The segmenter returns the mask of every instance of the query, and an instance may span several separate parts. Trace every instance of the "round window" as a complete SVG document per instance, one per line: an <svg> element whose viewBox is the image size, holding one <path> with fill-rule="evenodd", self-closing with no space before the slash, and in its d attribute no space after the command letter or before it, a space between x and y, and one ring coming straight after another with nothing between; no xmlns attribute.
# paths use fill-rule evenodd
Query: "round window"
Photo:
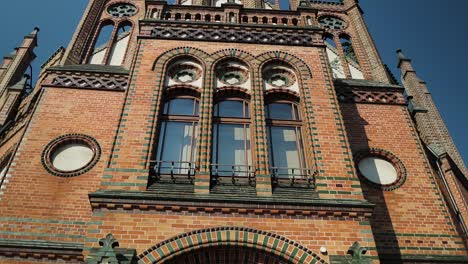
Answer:
<svg viewBox="0 0 468 264"><path fill-rule="evenodd" d="M108 10L107 10L110 15L117 18L128 17L135 15L137 13L137 9L134 5L127 3L119 3L109 6Z"/></svg>
<svg viewBox="0 0 468 264"><path fill-rule="evenodd" d="M390 191L399 188L406 180L406 169L401 161L396 156L389 152L381 149L371 148L371 149L362 151L355 154L356 167L357 167L359 176L367 182L375 187L388 191Z"/></svg>
<svg viewBox="0 0 468 264"><path fill-rule="evenodd" d="M73 134L71 135L66 135L58 138L49 143L44 150L42 160L45 168L51 173L57 176L68 177L76 176L84 173L90 170L97 162L100 156L101 152L99 145L94 139L85 135Z"/></svg>
<svg viewBox="0 0 468 264"><path fill-rule="evenodd" d="M80 169L84 167L93 159L94 153L92 149L88 146L83 144L71 143L72 144L67 144L58 148L53 154L52 158L52 162L53 166L57 169L65 172L74 171Z"/></svg>
<svg viewBox="0 0 468 264"><path fill-rule="evenodd" d="M396 170L394 166L389 162L385 160L378 158L372 157L368 157L360 161L358 165L360 172L370 181L374 183L384 185L388 185L393 183L398 180L398 175Z"/></svg>

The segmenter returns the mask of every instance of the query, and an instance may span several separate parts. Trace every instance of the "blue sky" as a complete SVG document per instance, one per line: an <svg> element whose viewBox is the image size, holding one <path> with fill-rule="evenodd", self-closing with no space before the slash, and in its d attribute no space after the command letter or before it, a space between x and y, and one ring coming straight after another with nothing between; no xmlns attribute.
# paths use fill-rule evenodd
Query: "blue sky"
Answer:
<svg viewBox="0 0 468 264"><path fill-rule="evenodd" d="M365 13L366 21L384 61L392 70L399 80L399 73L396 67L396 60L395 49L402 48L408 57L412 58L415 67L420 77L426 81L437 105L452 135L466 162L468 163L468 139L465 135L468 129L468 105L465 100L468 96L468 85L464 78L468 73L468 17L465 12L468 8L468 1L462 0L429 1L425 0L393 0L389 1L377 0L360 0L361 6ZM27 0L25 1L4 1L2 17L3 25L0 29L1 40L0 45L0 55L5 55L11 52L20 42L23 36L31 31L36 26L41 28L39 46L36 50L38 58L33 65L36 75L39 70L39 66L60 46L67 46L81 15L87 4L88 0Z"/></svg>

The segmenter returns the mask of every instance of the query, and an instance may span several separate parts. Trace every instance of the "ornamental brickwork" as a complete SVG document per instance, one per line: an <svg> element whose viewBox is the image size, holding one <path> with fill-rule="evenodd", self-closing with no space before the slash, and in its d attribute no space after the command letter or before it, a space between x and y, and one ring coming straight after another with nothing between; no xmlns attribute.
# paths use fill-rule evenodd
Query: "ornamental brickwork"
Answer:
<svg viewBox="0 0 468 264"><path fill-rule="evenodd" d="M91 0L68 47L58 49L44 65L35 86L22 74L34 57L38 29L26 36L20 48L3 60L0 71L0 263L185 263L262 264L305 263L467 263L466 195L467 186L454 144L445 153L425 140L431 125L419 116L425 110L415 106L413 99L420 98L410 72L404 78L405 87L397 85L383 63L368 31L357 1L290 1L291 10L279 10L279 1L179 1L175 4L149 0ZM433 133L434 138L446 143L449 137Z"/></svg>

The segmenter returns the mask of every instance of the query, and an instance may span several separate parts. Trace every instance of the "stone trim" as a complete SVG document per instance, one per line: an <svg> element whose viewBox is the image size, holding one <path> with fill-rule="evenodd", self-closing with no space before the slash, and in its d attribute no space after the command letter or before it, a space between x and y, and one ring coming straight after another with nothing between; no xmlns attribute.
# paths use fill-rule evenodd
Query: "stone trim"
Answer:
<svg viewBox="0 0 468 264"><path fill-rule="evenodd" d="M381 189L385 191L392 191L397 189L401 187L405 183L407 176L407 171L405 166L401 160L397 156L390 152L386 150L377 148L372 148L368 149L362 150L354 154L355 166L360 179L362 179L368 184L376 188ZM374 183L369 180L360 172L358 164L363 159L369 157L376 157L381 158L391 163L395 168L397 172L398 176L397 180L393 183L386 185L382 185Z"/></svg>
<svg viewBox="0 0 468 264"><path fill-rule="evenodd" d="M362 200L319 199L309 198L301 200L294 198L283 198L255 196L236 196L228 197L224 195L210 194L203 195L199 194L159 193L144 191L98 191L88 195L93 210L130 210L153 211L166 211L179 213L183 212L194 213L221 214L235 214L254 215L291 216L311 218L316 217L328 217L340 219L366 219L372 216L374 205Z"/></svg>
<svg viewBox="0 0 468 264"><path fill-rule="evenodd" d="M53 140L47 144L43 151L41 158L42 163L44 167L47 171L53 175L61 177L72 177L77 176L83 174L87 172L93 168L100 158L101 154L101 149L98 142L93 138L89 136L81 134L67 134L59 137ZM57 169L53 166L51 158L55 150L64 145L68 143L75 143L75 142L84 144L93 150L94 155L90 162L83 167L79 169L73 171L69 171L65 172Z"/></svg>
<svg viewBox="0 0 468 264"><path fill-rule="evenodd" d="M184 234L179 235L159 243L151 247L151 248L139 255L140 263L161 263L183 254L197 248L228 245L231 246L245 246L272 253L294 263L328 263L310 250L296 242L279 235L269 232L249 228L239 227L217 227L192 231Z"/></svg>
<svg viewBox="0 0 468 264"><path fill-rule="evenodd" d="M84 244L80 243L58 242L39 240L26 240L4 239L0 239L0 256L41 259L46 259L55 260L60 259L68 261L72 260L83 261L83 257L82 252Z"/></svg>

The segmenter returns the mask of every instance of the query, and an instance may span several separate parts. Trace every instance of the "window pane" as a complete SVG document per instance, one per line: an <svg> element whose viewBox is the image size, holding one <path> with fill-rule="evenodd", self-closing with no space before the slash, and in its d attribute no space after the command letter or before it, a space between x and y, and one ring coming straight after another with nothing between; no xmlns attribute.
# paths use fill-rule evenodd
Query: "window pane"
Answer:
<svg viewBox="0 0 468 264"><path fill-rule="evenodd" d="M114 28L114 25L106 25L101 28L98 38L96 41L93 51L89 60L90 65L91 64L106 64L103 60L107 51L108 47L108 44L111 39L112 32Z"/></svg>
<svg viewBox="0 0 468 264"><path fill-rule="evenodd" d="M271 119L291 120L295 120L297 118L294 118L293 113L293 106L292 104L282 103L273 103L268 105L269 110L268 117Z"/></svg>
<svg viewBox="0 0 468 264"><path fill-rule="evenodd" d="M248 165L250 165L250 134L249 127L242 125L219 124L214 126L214 128L213 163L221 165L217 167L219 175L224 176L231 176L234 170L234 174L238 176L247 176ZM214 171L217 169L214 166Z"/></svg>
<svg viewBox="0 0 468 264"><path fill-rule="evenodd" d="M217 104L215 115L221 117L240 117L238 118L248 117L248 110L247 112L246 110L244 114L244 103L243 101L222 101Z"/></svg>
<svg viewBox="0 0 468 264"><path fill-rule="evenodd" d="M193 115L198 116L198 101L197 101L193 99L173 99L166 103L164 111L164 114L169 115L186 115L191 116Z"/></svg>
<svg viewBox="0 0 468 264"><path fill-rule="evenodd" d="M161 131L158 149L158 160L166 162L162 164L161 173L170 173L171 171L171 162L174 162L174 169L172 172L177 173L185 173L189 167L189 164L183 162L190 162L194 161L194 152L196 137L194 134L194 126L192 123L178 122L162 122Z"/></svg>
<svg viewBox="0 0 468 264"><path fill-rule="evenodd" d="M110 55L110 65L120 65L123 63L127 49L130 38L130 34L132 27L128 24L124 24L119 27L118 30L117 34L117 38L113 44L112 47Z"/></svg>
<svg viewBox="0 0 468 264"><path fill-rule="evenodd" d="M269 130L269 136L271 141L270 146L270 158L271 166L277 168L282 168L278 169L277 173L279 177L287 177L288 175L299 174L303 173L297 169L301 168L301 158L300 151L303 151L299 147L298 140L300 140L300 135L297 134L296 128L284 127L271 127Z"/></svg>

